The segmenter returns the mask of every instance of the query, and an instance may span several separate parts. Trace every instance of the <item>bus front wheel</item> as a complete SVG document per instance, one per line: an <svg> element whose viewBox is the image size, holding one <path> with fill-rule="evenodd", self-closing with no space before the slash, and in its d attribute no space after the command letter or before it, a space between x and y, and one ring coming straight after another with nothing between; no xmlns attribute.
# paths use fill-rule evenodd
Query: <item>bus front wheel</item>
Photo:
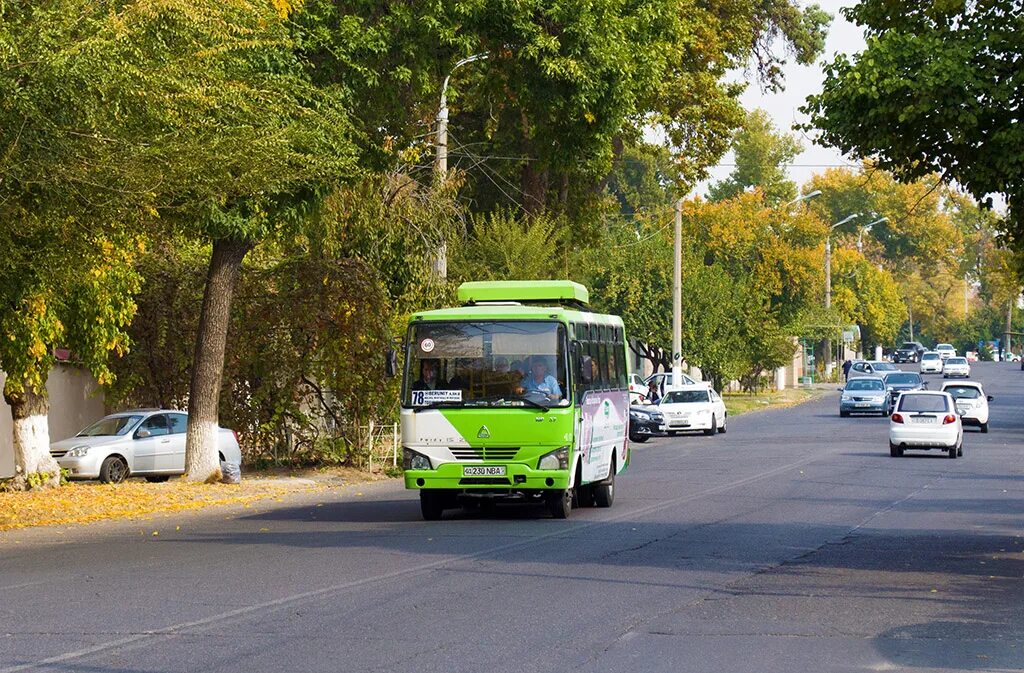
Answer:
<svg viewBox="0 0 1024 673"><path fill-rule="evenodd" d="M548 508L554 519L567 519L572 509L573 489L568 489L563 491L553 491L548 494L547 499Z"/></svg>
<svg viewBox="0 0 1024 673"><path fill-rule="evenodd" d="M432 521L441 520L444 508L444 494L436 491L426 490L420 490L420 496L421 512L424 519L428 521Z"/></svg>

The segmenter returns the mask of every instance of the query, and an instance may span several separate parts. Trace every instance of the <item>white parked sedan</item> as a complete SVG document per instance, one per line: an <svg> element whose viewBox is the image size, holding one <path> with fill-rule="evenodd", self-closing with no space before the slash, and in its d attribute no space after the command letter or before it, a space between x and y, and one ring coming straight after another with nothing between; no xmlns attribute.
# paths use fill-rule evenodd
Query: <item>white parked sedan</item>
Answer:
<svg viewBox="0 0 1024 673"><path fill-rule="evenodd" d="M50 452L62 469L68 469L71 479L98 479L110 483L118 483L130 476L144 476L149 481L166 481L170 476L184 474L187 413L172 410L146 409L112 414L91 425L73 437L51 444ZM221 461L241 463L241 456L237 436L233 431L219 428L218 449Z"/></svg>
<svg viewBox="0 0 1024 673"><path fill-rule="evenodd" d="M993 396L986 396L981 383L970 381L943 383L942 390L953 397L963 425L979 427L982 433L988 433L989 409L988 402L993 400Z"/></svg>
<svg viewBox="0 0 1024 673"><path fill-rule="evenodd" d="M702 430L705 435L711 436L717 433L725 433L727 429L727 413L722 397L705 382L685 385L667 392L658 404L664 416L667 431L670 436L680 431Z"/></svg>
<svg viewBox="0 0 1024 673"><path fill-rule="evenodd" d="M941 343L936 345L935 351L939 353L941 359L944 360L957 355L955 348L951 344L945 343Z"/></svg>
<svg viewBox="0 0 1024 673"><path fill-rule="evenodd" d="M945 378L961 377L966 378L970 377L971 371L970 365L965 357L959 356L955 356L945 360L942 370L943 376Z"/></svg>
<svg viewBox="0 0 1024 673"><path fill-rule="evenodd" d="M935 351L926 351L921 357L919 368L920 374L937 374L942 373L943 367L943 361L939 353Z"/></svg>
<svg viewBox="0 0 1024 673"><path fill-rule="evenodd" d="M963 431L962 424L953 397L948 393L936 391L914 391L901 394L891 417L889 434L890 456L901 457L906 449L937 449L948 452L949 459L962 455Z"/></svg>

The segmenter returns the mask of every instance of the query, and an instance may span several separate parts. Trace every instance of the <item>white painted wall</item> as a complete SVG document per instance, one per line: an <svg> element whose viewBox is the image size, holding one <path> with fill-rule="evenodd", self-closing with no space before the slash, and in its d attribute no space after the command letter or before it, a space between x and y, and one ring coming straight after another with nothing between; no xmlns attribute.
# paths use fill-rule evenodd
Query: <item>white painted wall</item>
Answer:
<svg viewBox="0 0 1024 673"><path fill-rule="evenodd" d="M51 442L72 436L90 423L101 418L107 413L102 392L95 380L88 372L70 365L58 364L51 372L46 383L50 401L50 412L48 418L48 426ZM0 396L0 478L14 476L14 465L12 435L12 420L10 408ZM5 375L0 371L0 390L5 380Z"/></svg>

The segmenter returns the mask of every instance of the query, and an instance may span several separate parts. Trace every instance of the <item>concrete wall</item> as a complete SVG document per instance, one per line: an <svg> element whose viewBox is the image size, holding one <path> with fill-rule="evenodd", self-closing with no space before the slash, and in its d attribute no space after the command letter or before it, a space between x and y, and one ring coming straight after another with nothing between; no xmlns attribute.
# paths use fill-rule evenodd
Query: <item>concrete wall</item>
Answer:
<svg viewBox="0 0 1024 673"><path fill-rule="evenodd" d="M51 440L56 441L73 435L92 422L101 418L107 413L102 392L95 380L88 372L69 365L59 364L51 372L47 381L50 405L48 424ZM14 462L12 440L12 420L10 407L0 398L0 479L14 475ZM6 377L0 371L0 390Z"/></svg>

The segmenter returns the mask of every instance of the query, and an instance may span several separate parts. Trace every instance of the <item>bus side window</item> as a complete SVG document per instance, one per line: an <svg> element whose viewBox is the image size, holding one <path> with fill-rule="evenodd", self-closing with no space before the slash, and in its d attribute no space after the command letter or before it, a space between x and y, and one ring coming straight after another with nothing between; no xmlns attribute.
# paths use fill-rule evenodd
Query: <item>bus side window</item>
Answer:
<svg viewBox="0 0 1024 673"><path fill-rule="evenodd" d="M627 364L628 350L625 343L624 335L624 331L622 327L616 328L616 342L615 351L617 355L617 365L618 387L621 389L628 389L628 379Z"/></svg>

